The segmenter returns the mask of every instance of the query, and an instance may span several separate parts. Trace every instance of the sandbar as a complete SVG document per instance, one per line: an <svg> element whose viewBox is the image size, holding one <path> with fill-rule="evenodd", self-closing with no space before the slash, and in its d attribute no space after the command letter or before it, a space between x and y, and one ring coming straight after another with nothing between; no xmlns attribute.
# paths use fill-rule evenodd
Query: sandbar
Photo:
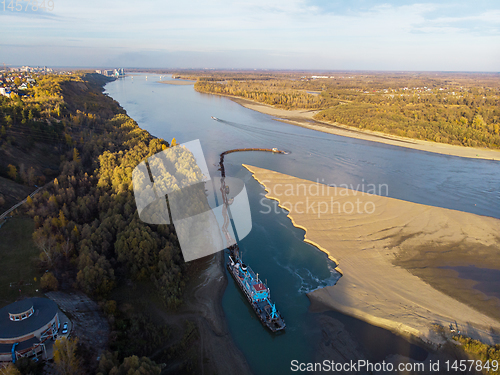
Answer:
<svg viewBox="0 0 500 375"><path fill-rule="evenodd" d="M177 85L193 85L197 82L196 81L182 80L169 80L167 81L160 81L158 82L164 84Z"/></svg>
<svg viewBox="0 0 500 375"><path fill-rule="evenodd" d="M500 220L464 212L424 205L338 187L332 187L257 167L244 165L265 188L267 198L275 200L287 210L293 225L306 231L304 241L317 247L337 264L337 269L342 275L336 285L323 288L307 294L313 305L333 309L405 336L416 337L434 346L442 345L444 338L436 329L436 323L450 333L450 323L464 334L489 344L500 343L500 301L473 289L470 283L460 284L456 273L448 272L442 267L469 265L492 269L500 269Z"/></svg>
<svg viewBox="0 0 500 375"><path fill-rule="evenodd" d="M500 161L500 150L460 146L421 140L392 135L385 133L356 128L338 123L333 123L315 120L313 116L320 111L312 110L289 110L276 108L270 105L259 103L248 99L227 95L215 94L217 95L226 96L235 102L247 108L276 117L275 120L331 134L381 143L424 151L454 156L472 158L493 160Z"/></svg>

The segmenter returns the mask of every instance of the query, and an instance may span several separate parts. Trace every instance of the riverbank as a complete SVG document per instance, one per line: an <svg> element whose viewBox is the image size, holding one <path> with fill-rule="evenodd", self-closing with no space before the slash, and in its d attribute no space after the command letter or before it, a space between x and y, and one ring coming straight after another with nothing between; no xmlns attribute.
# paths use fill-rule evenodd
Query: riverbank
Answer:
<svg viewBox="0 0 500 375"><path fill-rule="evenodd" d="M160 81L158 82L164 84L177 85L193 85L197 82L196 81L180 80L170 80L168 81Z"/></svg>
<svg viewBox="0 0 500 375"><path fill-rule="evenodd" d="M224 264L224 252L219 252L213 255L196 261L202 268L189 285L185 293L185 303L175 315L163 315L170 324L182 324L187 319L195 320L200 335L199 350L200 350L199 359L200 367L204 373L209 374L216 373L225 374L234 372L243 375L250 375L251 371L246 359L235 343L229 330L222 307L222 300L227 284L227 279Z"/></svg>
<svg viewBox="0 0 500 375"><path fill-rule="evenodd" d="M473 289L473 284L464 282L453 272L444 272L443 267L467 265L491 269L500 269L500 220L468 213L413 203L324 185L256 167L244 165L267 190L267 198L276 200L289 211L288 215L295 226L306 230L305 241L319 248L338 264L337 269L343 274L337 285L320 289L308 294L314 309L327 307L405 336L417 337L430 344L436 346L443 343L443 337L436 328L435 323L449 331L449 325L457 326L462 333L490 344L500 342L500 300Z"/></svg>
<svg viewBox="0 0 500 375"><path fill-rule="evenodd" d="M313 116L320 111L306 110L289 110L276 108L272 106L233 96L217 94L213 94L227 97L246 108L276 117L276 120L295 125L331 134L381 143L423 151L461 157L494 160L500 161L500 150L459 146L396 136L384 133L360 129L336 123L332 123L315 120Z"/></svg>

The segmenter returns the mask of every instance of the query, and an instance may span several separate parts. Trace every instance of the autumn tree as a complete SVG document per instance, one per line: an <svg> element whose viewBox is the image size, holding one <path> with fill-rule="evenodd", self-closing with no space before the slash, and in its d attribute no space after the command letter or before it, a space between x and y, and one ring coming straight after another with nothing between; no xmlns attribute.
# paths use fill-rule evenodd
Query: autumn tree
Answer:
<svg viewBox="0 0 500 375"><path fill-rule="evenodd" d="M33 234L33 239L37 247L42 251L40 255L41 260L45 262L52 267L54 259L56 255L55 251L56 249L56 240L54 236L45 233L44 229L43 227L36 230Z"/></svg>
<svg viewBox="0 0 500 375"><path fill-rule="evenodd" d="M80 161L79 153L77 149L75 148L73 148L73 161L77 163L81 162Z"/></svg>
<svg viewBox="0 0 500 375"><path fill-rule="evenodd" d="M41 284L41 288L47 290L52 291L56 291L58 288L58 281L56 277L54 276L52 272L47 272L42 276L40 280Z"/></svg>
<svg viewBox="0 0 500 375"><path fill-rule="evenodd" d="M12 180L16 180L17 178L17 169L14 165L10 164L8 166L8 175Z"/></svg>
<svg viewBox="0 0 500 375"><path fill-rule="evenodd" d="M24 163L21 163L19 167L19 176L21 181L26 184L28 180L26 171Z"/></svg>
<svg viewBox="0 0 500 375"><path fill-rule="evenodd" d="M161 367L147 357L138 358L140 357L134 355L129 357L124 358L123 362L120 363L119 359L118 352L112 353L108 352L104 352L101 356L98 371L99 369L98 375L133 375L138 374L159 375L161 372Z"/></svg>
<svg viewBox="0 0 500 375"><path fill-rule="evenodd" d="M54 353L54 361L56 370L58 374L63 375L76 375L80 374L80 364L76 354L78 339L68 339L63 337L56 340L53 347Z"/></svg>
<svg viewBox="0 0 500 375"><path fill-rule="evenodd" d="M79 256L79 263L78 267L80 270L77 275L77 281L81 289L86 293L98 296L105 296L115 287L115 275L110 263L103 255L99 255L96 251L89 251Z"/></svg>
<svg viewBox="0 0 500 375"><path fill-rule="evenodd" d="M30 186L35 185L36 179L36 172L34 168L33 167L29 167L27 174L27 181Z"/></svg>
<svg viewBox="0 0 500 375"><path fill-rule="evenodd" d="M21 372L11 363L7 363L4 367L0 366L0 375L21 375Z"/></svg>

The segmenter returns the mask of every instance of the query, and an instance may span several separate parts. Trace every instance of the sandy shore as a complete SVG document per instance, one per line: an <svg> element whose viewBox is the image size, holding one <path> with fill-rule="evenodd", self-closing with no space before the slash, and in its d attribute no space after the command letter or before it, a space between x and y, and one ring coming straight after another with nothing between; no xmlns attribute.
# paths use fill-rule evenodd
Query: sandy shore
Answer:
<svg viewBox="0 0 500 375"><path fill-rule="evenodd" d="M158 82L164 84L177 85L193 85L197 82L196 81L180 80L170 80L168 81L160 81Z"/></svg>
<svg viewBox="0 0 500 375"><path fill-rule="evenodd" d="M251 374L250 368L243 354L238 348L233 340L226 321L222 306L222 298L227 285L227 280L224 265L224 252L217 252L212 258L207 268L200 274L196 289L193 294L194 300L190 307L193 311L195 316L200 317L198 327L201 338L201 351L202 367L207 374L218 373L222 374L237 373L242 375Z"/></svg>
<svg viewBox="0 0 500 375"><path fill-rule="evenodd" d="M338 269L343 275L337 285L312 292L308 295L313 305L325 306L400 334L418 337L432 345L443 343L443 337L435 332L432 325L439 324L448 330L450 323L457 324L460 332L490 344L500 342L500 301L474 290L469 282L459 286L455 272L444 272L442 267L472 264L482 268L500 269L500 220L468 213L424 205L327 186L261 168L244 165L268 191L267 198L276 200L289 211L288 215L295 226L306 230L305 241L319 248L338 264Z"/></svg>
<svg viewBox="0 0 500 375"><path fill-rule="evenodd" d="M199 351L198 364L201 374L224 374L237 373L243 375L248 375L252 373L244 355L237 347L230 333L222 306L222 300L227 284L227 279L224 264L224 252L219 252L211 256L196 260L197 268L186 288L184 295L184 304L174 313L170 312L166 313L163 309L156 309L157 313L164 318L166 323L173 327L177 327L178 335L182 335L183 330L186 320L194 322L198 328L199 336L196 345ZM170 365L175 367L175 363Z"/></svg>
<svg viewBox="0 0 500 375"><path fill-rule="evenodd" d="M237 97L228 96L232 100L241 105L247 108L276 117L276 120L308 128L327 133L359 139L430 152L461 157L474 158L493 160L500 160L500 150L466 147L413 139L409 138L395 136L388 134L366 130L362 130L337 123L331 123L314 120L313 117L318 111L305 110L291 110L279 109L272 106Z"/></svg>

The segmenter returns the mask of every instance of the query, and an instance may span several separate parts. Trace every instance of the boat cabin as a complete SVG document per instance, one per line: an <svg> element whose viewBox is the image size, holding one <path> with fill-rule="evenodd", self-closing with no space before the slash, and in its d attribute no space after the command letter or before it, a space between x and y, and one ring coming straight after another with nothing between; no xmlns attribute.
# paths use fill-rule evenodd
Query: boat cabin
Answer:
<svg viewBox="0 0 500 375"><path fill-rule="evenodd" d="M255 302L256 301L263 300L269 297L269 293L267 287L262 283L257 283L252 286L253 291L252 296Z"/></svg>

